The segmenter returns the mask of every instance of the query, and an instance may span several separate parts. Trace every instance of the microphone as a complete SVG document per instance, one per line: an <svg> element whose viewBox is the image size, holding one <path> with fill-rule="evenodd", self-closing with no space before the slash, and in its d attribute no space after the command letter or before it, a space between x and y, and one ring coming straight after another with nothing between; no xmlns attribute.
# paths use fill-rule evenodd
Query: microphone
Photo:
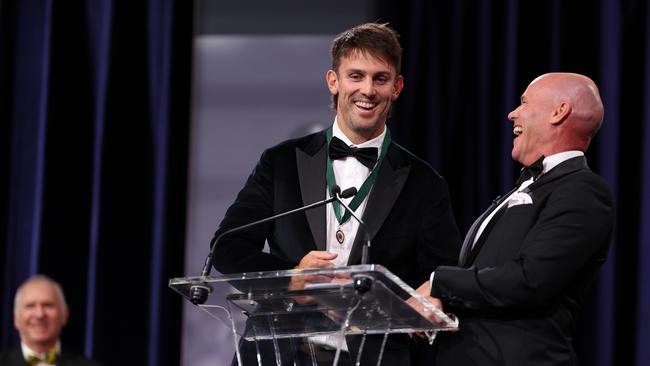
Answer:
<svg viewBox="0 0 650 366"><path fill-rule="evenodd" d="M364 237L364 244L362 248L361 264L363 265L368 264L368 256L371 244L369 232L365 223L362 219L358 217L350 207L343 202L341 198L347 198L353 196L357 193L357 189L354 187L350 187L339 194L335 191L336 200L360 223L359 227L363 233ZM366 293L372 286L374 279L370 276L362 274L358 274L353 277L354 283L354 288L360 293Z"/></svg>
<svg viewBox="0 0 650 366"><path fill-rule="evenodd" d="M337 200L338 197L347 198L352 196L357 193L355 188L347 189L342 193L339 186L334 186L332 190L332 197L301 207L259 220L243 225L224 231L218 236L214 236L210 243L210 250L205 262L201 275L203 277L209 276L213 263L213 258L216 245L224 236L264 223L286 216L322 206ZM198 305L205 303L210 292L211 288L206 284L203 283L190 286L190 300L193 304Z"/></svg>
<svg viewBox="0 0 650 366"><path fill-rule="evenodd" d="M336 198L337 194L339 198L348 198L353 196L356 195L357 191L356 187L351 187L347 189L346 189L341 192L339 185L335 185L332 190L332 192Z"/></svg>

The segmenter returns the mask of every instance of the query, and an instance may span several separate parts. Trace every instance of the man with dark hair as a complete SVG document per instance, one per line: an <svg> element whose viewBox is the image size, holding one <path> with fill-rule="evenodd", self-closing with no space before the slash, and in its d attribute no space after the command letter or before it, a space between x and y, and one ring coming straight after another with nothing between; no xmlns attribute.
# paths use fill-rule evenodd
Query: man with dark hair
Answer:
<svg viewBox="0 0 650 366"><path fill-rule="evenodd" d="M460 246L460 238L455 224L446 183L431 167L392 141L386 123L393 104L403 88L404 80L400 73L401 49L396 32L384 24L369 23L354 27L338 35L332 45L332 69L326 73L327 85L332 95L336 116L332 125L324 131L284 142L265 151L250 177L227 212L215 236L231 228L330 197L335 186L343 188L355 187L360 191L346 202L366 223L372 243L369 259L370 263L381 264L412 286L422 283L436 266L455 262ZM340 206L327 206L290 216L225 237L217 244L214 260L215 268L223 273L275 270L298 268L328 268L360 263L364 234L358 232L359 223L344 212ZM383 359L383 365L410 365L409 337L405 335L389 336ZM365 341L362 364L376 364L382 336L371 336ZM344 362L356 361L358 337L348 337L347 342L343 342ZM242 341L244 364L256 364L255 345ZM338 343L330 337L319 337L312 339L325 355ZM271 253L262 252L266 240Z"/></svg>
<svg viewBox="0 0 650 366"><path fill-rule="evenodd" d="M598 90L593 81L582 75L570 73L549 73L536 78L521 96L521 104L507 116L513 123L514 140L511 157L525 167L515 189L493 204L471 227L465 239L457 266L439 266L418 292L461 318L459 332L439 335L437 366L492 365L496 366L535 365L578 365L574 349L574 324L581 302L607 255L614 222L611 193L606 182L588 168L584 153L603 122L603 107Z"/></svg>
<svg viewBox="0 0 650 366"><path fill-rule="evenodd" d="M79 355L66 351L62 351L60 336L62 328L67 324L69 312L62 289L57 282L44 275L36 275L29 279L20 286L16 293L14 303L14 324L19 333L21 341L21 349L13 351L0 355L0 366L53 366L98 366L98 364Z"/></svg>

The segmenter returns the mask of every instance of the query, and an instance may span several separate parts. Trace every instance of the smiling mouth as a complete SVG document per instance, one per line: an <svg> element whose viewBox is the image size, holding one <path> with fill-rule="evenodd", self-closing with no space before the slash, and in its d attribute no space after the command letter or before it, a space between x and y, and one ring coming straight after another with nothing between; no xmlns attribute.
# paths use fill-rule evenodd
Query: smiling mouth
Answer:
<svg viewBox="0 0 650 366"><path fill-rule="evenodd" d="M353 103L359 108L364 110L369 111L373 109L377 106L377 103L367 102L357 101Z"/></svg>
<svg viewBox="0 0 650 366"><path fill-rule="evenodd" d="M513 134L517 136L521 135L523 132L523 128L520 126L514 126L513 130Z"/></svg>

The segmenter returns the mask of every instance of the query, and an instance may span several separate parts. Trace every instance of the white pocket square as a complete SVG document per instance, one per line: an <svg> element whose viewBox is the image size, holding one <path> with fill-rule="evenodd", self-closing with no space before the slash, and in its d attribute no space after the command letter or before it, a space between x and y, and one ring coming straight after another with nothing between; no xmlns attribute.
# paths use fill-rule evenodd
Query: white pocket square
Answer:
<svg viewBox="0 0 650 366"><path fill-rule="evenodd" d="M522 192L516 192L509 197L508 204L508 208L512 207L513 206L525 204L533 204L532 199L529 194Z"/></svg>

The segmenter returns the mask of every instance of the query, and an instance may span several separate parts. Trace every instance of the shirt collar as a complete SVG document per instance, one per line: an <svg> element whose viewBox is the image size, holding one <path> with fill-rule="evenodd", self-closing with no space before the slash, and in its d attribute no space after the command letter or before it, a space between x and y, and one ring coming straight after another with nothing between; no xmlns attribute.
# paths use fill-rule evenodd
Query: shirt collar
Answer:
<svg viewBox="0 0 650 366"><path fill-rule="evenodd" d="M333 136L334 136L340 139L344 142L349 146L355 146L361 148L370 147L374 147L378 148L378 155L384 140L386 133L388 127L386 126L380 135L370 140L364 142L360 144L353 144L350 140L341 130L338 125L337 117L335 120L333 126Z"/></svg>
<svg viewBox="0 0 650 366"><path fill-rule="evenodd" d="M25 343L21 342L21 348L24 360L25 359L26 359L30 356L36 356L40 357L44 355L45 354L40 354L34 351L28 346ZM61 352L61 345L60 341L57 341L55 345L55 349L58 354L62 353Z"/></svg>
<svg viewBox="0 0 650 366"><path fill-rule="evenodd" d="M584 156L584 152L576 150L572 150L570 151L566 151L554 154L544 158L543 163L543 169L542 173L545 174L547 173L556 166L565 161L572 158L580 156Z"/></svg>

